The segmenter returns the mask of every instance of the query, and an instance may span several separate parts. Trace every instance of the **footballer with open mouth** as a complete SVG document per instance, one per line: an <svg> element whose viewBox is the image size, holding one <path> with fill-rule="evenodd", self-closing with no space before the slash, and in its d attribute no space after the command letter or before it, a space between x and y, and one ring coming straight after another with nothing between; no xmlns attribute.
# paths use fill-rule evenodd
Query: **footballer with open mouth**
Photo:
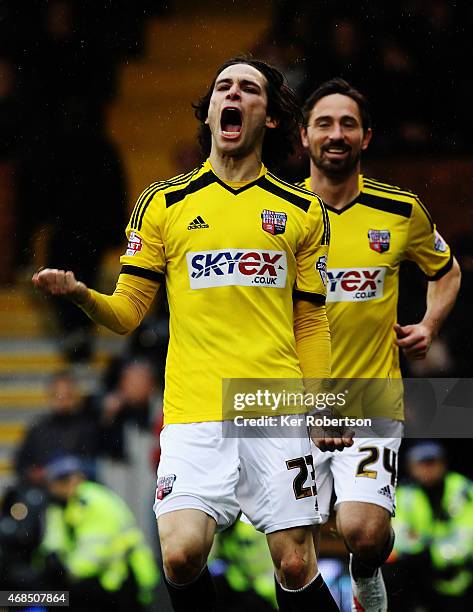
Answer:
<svg viewBox="0 0 473 612"><path fill-rule="evenodd" d="M236 139L240 137L242 129L242 114L239 108L231 106L228 106L223 108L220 121L221 133L225 139Z"/></svg>
<svg viewBox="0 0 473 612"><path fill-rule="evenodd" d="M262 146L266 129L276 127L278 123L267 115L267 82L265 76L252 66L247 64L233 64L222 71L217 77L210 100L206 122L209 126L214 144L213 155L234 156L241 157L251 153L252 158L256 155L261 159Z"/></svg>

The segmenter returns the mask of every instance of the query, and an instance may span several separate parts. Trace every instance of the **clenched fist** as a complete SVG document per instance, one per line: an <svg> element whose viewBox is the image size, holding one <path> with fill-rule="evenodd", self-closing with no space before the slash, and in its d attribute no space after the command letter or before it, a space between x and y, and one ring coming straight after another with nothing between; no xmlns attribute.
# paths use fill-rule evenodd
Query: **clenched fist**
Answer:
<svg viewBox="0 0 473 612"><path fill-rule="evenodd" d="M78 304L83 303L87 300L89 293L87 286L84 283L77 281L72 271L67 271L47 268L35 273L32 278L33 285L38 288L52 295L59 295L65 297Z"/></svg>
<svg viewBox="0 0 473 612"><path fill-rule="evenodd" d="M393 325L397 338L396 343L403 351L407 358L415 360L421 360L425 358L433 340L434 335L431 329L426 325L418 322L417 324L402 326L398 324Z"/></svg>

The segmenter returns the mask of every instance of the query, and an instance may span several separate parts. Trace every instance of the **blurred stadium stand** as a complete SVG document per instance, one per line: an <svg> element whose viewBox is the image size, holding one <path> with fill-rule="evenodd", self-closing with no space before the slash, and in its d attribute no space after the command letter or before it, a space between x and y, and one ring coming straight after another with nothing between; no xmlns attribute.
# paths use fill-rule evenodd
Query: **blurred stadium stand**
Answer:
<svg viewBox="0 0 473 612"><path fill-rule="evenodd" d="M138 62L126 62L122 69L119 86L119 97L112 106L108 118L109 132L118 143L128 171L130 194L137 196L145 186L160 178L169 177L186 170L181 160L191 154L190 167L195 162L195 140L197 125L190 104L204 93L218 65L231 56L251 50L266 30L270 14L264 7L254 7L240 14L223 7L220 12L212 12L219 3L206 3L205 12L199 13L196 9L188 11L191 3L175 2L175 13L165 18L148 21L145 56ZM187 10L178 10L180 4Z"/></svg>
<svg viewBox="0 0 473 612"><path fill-rule="evenodd" d="M231 21L231 37L220 35L229 31L229 13L221 14L209 7L210 15L191 16L188 11L190 3L182 2L166 15L143 20L144 40L131 46L142 46L140 53L126 53L117 75L117 97L107 107L108 134L118 145L128 175L130 208L142 189L158 178L170 176L181 170L176 166L177 151L189 141L195 141L196 124L190 105L200 94L212 76L216 66L229 56L252 48L267 25L269 16L263 9ZM27 278L18 277L14 266L15 240L14 226L21 221L15 213L15 198L20 187L18 171L12 167L21 163L21 145L20 153L7 162L0 162L0 204L2 211L0 229L3 245L8 245L2 267L3 281L11 281L0 290L0 374L2 378L2 389L0 393L0 477L4 483L12 477L10 459L13 448L21 438L28 422L46 408L44 381L51 373L63 369L66 364L55 345L56 327L54 318L46 299L31 292ZM111 356L118 354L124 342L120 338L100 328L98 332L98 350L92 362L78 369L84 391L92 391L97 385L104 368ZM102 289L112 289L119 267L118 250L107 254L103 263ZM38 266L44 264L46 246L45 231L43 227L34 239L31 250L33 261L28 263ZM32 34L32 39L24 38L31 52L37 41ZM20 70L22 66L21 57L15 66ZM15 9L11 18L18 17ZM57 5L69 3L57 1Z"/></svg>

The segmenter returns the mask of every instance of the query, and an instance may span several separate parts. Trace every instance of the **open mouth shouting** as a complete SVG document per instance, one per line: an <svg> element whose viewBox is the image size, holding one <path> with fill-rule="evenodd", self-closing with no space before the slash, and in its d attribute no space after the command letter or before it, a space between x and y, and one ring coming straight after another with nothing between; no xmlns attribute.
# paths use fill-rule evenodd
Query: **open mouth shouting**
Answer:
<svg viewBox="0 0 473 612"><path fill-rule="evenodd" d="M226 139L236 139L240 136L242 129L242 115L239 108L228 106L222 110L220 122L222 136Z"/></svg>

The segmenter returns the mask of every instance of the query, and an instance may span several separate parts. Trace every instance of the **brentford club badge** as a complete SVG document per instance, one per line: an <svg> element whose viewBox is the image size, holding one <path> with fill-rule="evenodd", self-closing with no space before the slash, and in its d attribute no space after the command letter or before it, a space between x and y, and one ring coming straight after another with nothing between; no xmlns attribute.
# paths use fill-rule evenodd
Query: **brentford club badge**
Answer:
<svg viewBox="0 0 473 612"><path fill-rule="evenodd" d="M369 245L371 249L379 253L383 253L389 250L390 246L390 230L381 230L369 229L368 232Z"/></svg>
<svg viewBox="0 0 473 612"><path fill-rule="evenodd" d="M261 214L262 222L262 229L267 232L273 235L277 235L282 234L285 232L287 220L287 214L282 212L277 212L264 209Z"/></svg>
<svg viewBox="0 0 473 612"><path fill-rule="evenodd" d="M174 483L176 479L176 474L169 474L158 478L156 492L156 501L161 501L167 494L171 493Z"/></svg>

